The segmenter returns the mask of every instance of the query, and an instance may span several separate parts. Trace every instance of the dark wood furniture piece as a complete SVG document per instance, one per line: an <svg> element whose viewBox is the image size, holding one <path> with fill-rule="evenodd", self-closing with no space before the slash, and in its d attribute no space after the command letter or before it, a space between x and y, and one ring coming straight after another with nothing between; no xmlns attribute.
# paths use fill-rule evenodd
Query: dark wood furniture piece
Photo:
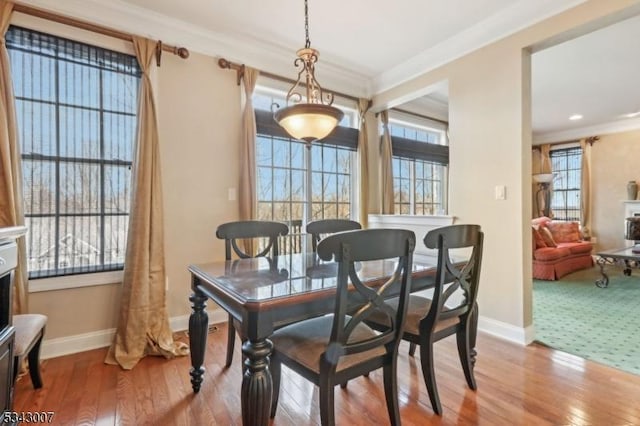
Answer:
<svg viewBox="0 0 640 426"><path fill-rule="evenodd" d="M330 234L352 230L357 230L361 229L360 223L351 220L343 219L325 219L309 222L306 227L306 233L311 234L312 250L316 251L318 242L324 237Z"/></svg>
<svg viewBox="0 0 640 426"><path fill-rule="evenodd" d="M345 232L322 239L317 248L318 256L325 261L336 260L338 267L334 314L301 321L277 330L271 337L274 347L270 365L273 379L273 398L271 406L271 417L275 417L279 393L282 363L319 387L321 425L335 425L334 400L334 387L363 374L383 367L385 397L391 425L401 424L397 395L397 379L396 375L397 353L401 338L411 280L412 257L415 246L415 236L412 231L388 229L373 229ZM384 284L372 289L359 278L356 261L390 260L396 262L396 270ZM382 333L377 333L363 322L374 310L387 317L390 326ZM387 294L393 291L399 294L397 303L389 305ZM363 300L354 309L353 304L356 299ZM349 291L350 284L355 291Z"/></svg>
<svg viewBox="0 0 640 426"><path fill-rule="evenodd" d="M630 276L632 272L632 268L640 268L640 254L632 252L633 247L628 247L626 248L603 251L597 253L598 258L596 262L598 264L602 278L595 281L595 286L602 288L608 287L609 281L609 277L605 272L605 265L615 266L619 266L623 268L623 272L625 276Z"/></svg>
<svg viewBox="0 0 640 426"><path fill-rule="evenodd" d="M15 329L13 325L12 305L13 301L13 278L14 270L17 266L17 246L15 240L26 233L26 226L0 228L0 405L3 411L12 411L14 380L14 359Z"/></svg>
<svg viewBox="0 0 640 426"><path fill-rule="evenodd" d="M483 243L483 234L479 225L452 225L431 230L423 239L427 248L438 249L438 259L434 293L432 299L412 294L409 299L409 304L403 339L411 342L410 355L414 356L416 345L420 345L420 357L422 370L432 407L435 413L442 414L442 409L437 389L434 367L433 344L437 341L454 334L456 335L459 356L468 386L473 390L477 388L473 372L476 355L475 347L478 310L476 301L482 257ZM471 248L471 255L465 264L452 260L450 249ZM371 325L380 330L385 330L387 326L386 319L375 316ZM451 297L457 290L462 292L460 300L455 300Z"/></svg>
<svg viewBox="0 0 640 426"><path fill-rule="evenodd" d="M208 328L208 316L205 309L208 298L213 300L241 324L240 334L246 338L241 350L246 358L241 391L243 425L267 425L269 421L270 407L272 395L272 380L269 368L269 357L273 346L269 338L276 329L284 325L334 312L335 306L337 271L335 263L318 261L316 253L280 255L272 259L263 257L188 266L192 276L191 314L189 322L189 331L192 366L190 370L191 381L194 392L198 392L202 385L204 373L204 359ZM382 285L395 271L397 265L389 261L359 262L359 278L369 286ZM435 265L413 262L412 271L412 291L422 290L434 284ZM283 280L281 272L272 276L270 271L281 271L288 270L288 278Z"/></svg>
<svg viewBox="0 0 640 426"><path fill-rule="evenodd" d="M47 316L40 314L21 314L13 316L13 322L15 330L14 365L13 374L16 378L25 355L28 360L28 367L33 387L37 389L42 387L42 381L40 371L40 348L44 336L47 320Z"/></svg>
<svg viewBox="0 0 640 426"><path fill-rule="evenodd" d="M279 222L263 221L237 221L219 225L216 231L217 238L225 240L225 260L232 260L232 251L240 258L247 258L267 256L278 256L279 252L278 238L288 234L289 230L287 225ZM235 344L236 329L238 324L234 324L233 318L230 313L228 321L228 329L226 367L231 366ZM255 239L267 239L264 243L264 249L260 250L257 254L249 253L239 247L239 241L250 239L252 248L261 241L255 241Z"/></svg>

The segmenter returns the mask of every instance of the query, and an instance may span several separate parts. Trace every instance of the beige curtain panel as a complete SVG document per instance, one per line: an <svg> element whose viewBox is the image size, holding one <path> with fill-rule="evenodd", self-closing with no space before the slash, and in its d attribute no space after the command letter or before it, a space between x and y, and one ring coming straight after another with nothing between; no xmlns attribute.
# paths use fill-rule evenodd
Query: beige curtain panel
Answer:
<svg viewBox="0 0 640 426"><path fill-rule="evenodd" d="M545 144L540 146L540 167L541 173L552 173L552 167L550 155L551 148L551 144ZM538 192L537 202L538 206L538 215L542 215L542 212L546 206L547 202L542 192ZM553 218L553 213L550 206L548 206L548 213L549 217ZM549 186L548 191L553 191L553 181Z"/></svg>
<svg viewBox="0 0 640 426"><path fill-rule="evenodd" d="M167 358L188 354L188 347L184 343L174 342L168 319L166 308L163 210L157 117L151 81L149 76L157 42L134 36L133 44L139 64L143 73L140 86L138 113L137 145L133 171L132 194L120 314L115 338L104 362L111 364L118 364L125 369L132 369L145 355L160 355Z"/></svg>
<svg viewBox="0 0 640 426"><path fill-rule="evenodd" d="M394 214L394 208L393 176L392 163L392 153L391 138L388 126L388 111L382 111L380 115L383 126L383 134L381 140L380 150L381 172L381 208L383 214Z"/></svg>
<svg viewBox="0 0 640 426"><path fill-rule="evenodd" d="M367 99L359 99L358 104L358 108L360 120L360 127L358 137L359 169L360 179L359 204L359 222L363 228L368 228L369 196L369 165L368 142L368 134L365 116L370 106L370 101Z"/></svg>
<svg viewBox="0 0 640 426"><path fill-rule="evenodd" d="M259 74L258 70L245 66L242 78L244 90L244 105L242 119L242 123L240 147L241 150L240 155L241 166L239 184L239 211L241 220L252 220L257 218L256 193L256 157L255 150L257 133L256 126L255 114L252 102L252 98L253 94ZM253 243L252 239L247 239L244 242L245 253L254 254Z"/></svg>
<svg viewBox="0 0 640 426"><path fill-rule="evenodd" d="M540 146L540 151L541 155L540 160L540 173L552 173L552 168L550 156L551 144L545 144Z"/></svg>
<svg viewBox="0 0 640 426"><path fill-rule="evenodd" d="M23 207L22 188L21 158L17 127L15 104L8 51L5 42L5 34L8 29L14 3L0 0L0 57L0 217L0 226L13 226L25 224ZM14 274L14 283L13 312L18 313L28 313L27 286L28 282L27 259L25 236L17 239L18 253L18 265Z"/></svg>
<svg viewBox="0 0 640 426"><path fill-rule="evenodd" d="M590 237L590 227L591 211L590 207L591 203L591 174L590 170L591 160L591 143L589 143L584 139L579 142L582 149L581 176L581 210L580 219L582 232L585 237Z"/></svg>

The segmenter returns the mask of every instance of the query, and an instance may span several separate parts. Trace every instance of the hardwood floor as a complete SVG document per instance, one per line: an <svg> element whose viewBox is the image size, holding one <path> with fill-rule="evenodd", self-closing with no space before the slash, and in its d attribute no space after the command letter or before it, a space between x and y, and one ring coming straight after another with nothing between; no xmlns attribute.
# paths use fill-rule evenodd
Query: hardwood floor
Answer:
<svg viewBox="0 0 640 426"><path fill-rule="evenodd" d="M640 376L636 376L538 345L523 347L481 333L478 337L478 360L476 365L477 393L468 389L459 364L454 337L436 343L436 373L444 413L441 418L432 413L421 372L418 356L414 359L407 356L408 344L402 343L398 369L401 412L403 425L619 425L640 424ZM209 334L205 378L201 392L194 396L189 381L190 357L167 360L156 357L146 357L131 372L103 363L106 348L43 361L42 370L44 387L34 392L27 374L16 383L14 406L15 411L54 411L53 425L144 425L240 425L240 354L238 350L231 369L225 370L226 326L222 324L218 330ZM336 420L339 425L372 425L388 423L381 376L379 371L350 382L346 390L336 388ZM314 386L284 367L280 401L274 425L319 425L318 396ZM177 338L186 341L185 333L180 333Z"/></svg>

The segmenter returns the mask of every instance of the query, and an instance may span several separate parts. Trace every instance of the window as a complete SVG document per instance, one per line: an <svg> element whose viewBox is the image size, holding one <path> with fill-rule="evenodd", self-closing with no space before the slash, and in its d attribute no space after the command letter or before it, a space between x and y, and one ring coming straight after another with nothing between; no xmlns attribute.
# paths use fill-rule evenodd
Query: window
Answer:
<svg viewBox="0 0 640 426"><path fill-rule="evenodd" d="M552 150L550 156L554 175L551 208L555 220L574 221L580 221L581 164L582 160L582 151L580 147Z"/></svg>
<svg viewBox="0 0 640 426"><path fill-rule="evenodd" d="M392 163L394 186L394 205L396 214L421 215L434 215L445 214L447 210L446 189L447 184L448 148L445 144L444 131L427 127L394 120L390 120L389 129L391 135L393 156Z"/></svg>
<svg viewBox="0 0 640 426"><path fill-rule="evenodd" d="M125 254L130 198L131 167L137 120L137 97L140 71L135 57L17 27L11 27L5 36L10 55L22 157L25 218L29 230L27 241L29 278L36 278L122 269Z"/></svg>
<svg viewBox="0 0 640 426"><path fill-rule="evenodd" d="M271 106L274 102L280 105L285 105L283 94L265 89L255 91L253 99L254 107L256 111L257 131L256 152L257 179L256 186L258 209L258 219L281 221L289 224L291 232L294 236L302 232L303 224L313 220L329 218L350 218L355 216L354 193L356 189L355 180L356 153L358 130L351 128L355 121L355 111L345 110L345 116L336 131L330 136L322 141L313 143L308 150L304 142L289 138L272 118Z"/></svg>

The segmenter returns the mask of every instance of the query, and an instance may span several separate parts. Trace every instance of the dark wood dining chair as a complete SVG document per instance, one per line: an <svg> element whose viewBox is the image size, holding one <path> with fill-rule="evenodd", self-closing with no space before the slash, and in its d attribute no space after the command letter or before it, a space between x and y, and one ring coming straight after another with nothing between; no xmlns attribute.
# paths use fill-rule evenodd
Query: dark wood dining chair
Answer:
<svg viewBox="0 0 640 426"><path fill-rule="evenodd" d="M334 386L376 369L383 368L385 398L391 424L400 425L396 375L397 353L404 321L411 279L412 259L416 236L411 231L394 229L374 229L344 232L326 237L318 244L317 251L319 257L326 261L334 259L338 266L336 295L334 314L305 320L279 329L270 337L275 347L271 359L271 369L273 380L273 399L271 407L272 418L276 415L281 376L282 363L319 387L320 416L322 425L334 425ZM355 267L355 263L389 258L396 262L395 272L379 287L369 286L358 277L360 269ZM376 332L363 322L374 311L383 312L390 326L384 332ZM386 302L391 294L399 295L394 306Z"/></svg>
<svg viewBox="0 0 640 426"><path fill-rule="evenodd" d="M435 413L442 415L442 409L436 384L433 345L436 341L455 334L457 339L458 352L468 386L473 390L477 389L474 373L475 355L475 339L477 331L477 296L483 249L483 233L479 225L453 225L435 229L429 232L423 240L428 248L438 249L438 257L434 293L431 299L412 294L409 299L407 315L403 339L410 342L410 355L414 356L416 345L420 345L420 357L422 370L432 407ZM450 250L463 248L472 249L468 261L457 262L452 259ZM371 326L379 330L386 330L386 319L373 315Z"/></svg>
<svg viewBox="0 0 640 426"><path fill-rule="evenodd" d="M237 221L219 225L216 231L217 238L225 240L225 260L231 260L233 252L238 258L245 258L269 256L277 256L279 253L278 238L288 234L289 230L287 225L279 222L265 221ZM225 367L229 367L232 362L235 344L236 326L234 323L234 318L229 313L227 352ZM240 241L247 239L254 239L254 244L256 243L255 239L265 239L264 248L256 254L248 253L240 247Z"/></svg>
<svg viewBox="0 0 640 426"><path fill-rule="evenodd" d="M309 222L306 227L306 232L311 235L313 252L316 252L318 242L324 237L330 234L352 230L358 230L362 228L359 222L345 219L323 219Z"/></svg>

